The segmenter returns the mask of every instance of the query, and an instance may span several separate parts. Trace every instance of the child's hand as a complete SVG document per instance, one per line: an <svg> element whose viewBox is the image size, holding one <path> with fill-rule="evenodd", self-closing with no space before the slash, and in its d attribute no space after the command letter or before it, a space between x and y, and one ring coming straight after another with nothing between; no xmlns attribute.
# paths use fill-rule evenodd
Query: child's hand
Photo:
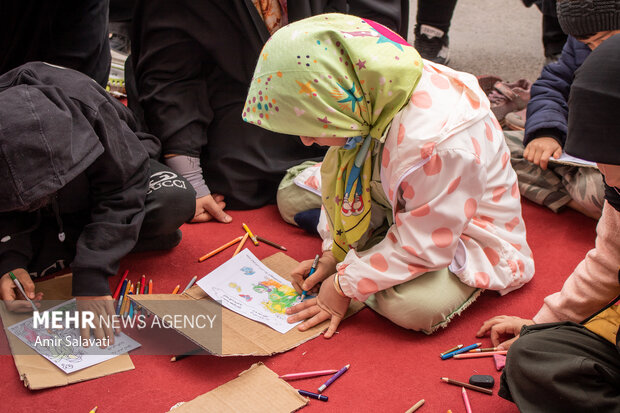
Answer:
<svg viewBox="0 0 620 413"><path fill-rule="evenodd" d="M318 284L328 277L336 272L336 260L331 251L324 251L322 256L319 261L316 271L311 276L307 277L309 273L314 260L306 260L302 262L291 272L292 284L298 293L305 291L313 291Z"/></svg>
<svg viewBox="0 0 620 413"><path fill-rule="evenodd" d="M6 306L9 311L18 312L27 312L32 311L31 305L22 296L16 285L10 277L8 273L5 273L0 279L0 295ZM41 292L35 294L35 289L34 284L28 272L24 268L19 268L12 271L22 286L28 298L34 301L36 306L40 308L40 303L38 303L43 297L43 293Z"/></svg>
<svg viewBox="0 0 620 413"><path fill-rule="evenodd" d="M195 215L191 222L196 223L209 221L214 219L223 223L230 223L233 219L223 211L226 205L223 195L217 194L211 194L206 196L196 199L196 210Z"/></svg>
<svg viewBox="0 0 620 413"><path fill-rule="evenodd" d="M535 164L540 166L543 170L547 169L549 157L553 156L556 160L562 155L562 148L556 139L549 137L540 137L531 141L526 147L523 153L523 157L527 160Z"/></svg>
<svg viewBox="0 0 620 413"><path fill-rule="evenodd" d="M308 299L301 303L287 309L286 313L291 316L286 320L290 323L306 320L298 326L299 331L304 331L321 323L326 320L331 319L329 326L323 338L331 338L336 331L340 321L344 318L350 302L350 298L341 296L335 289L333 279L334 275L332 275L322 284L317 298Z"/></svg>
<svg viewBox="0 0 620 413"><path fill-rule="evenodd" d="M519 336L522 327L526 325L533 325L535 321L528 319L523 319L518 317L501 315L503 316L497 316L485 321L479 330L476 334L477 337L483 337L489 330L491 334L490 336L493 346L498 347L498 350L508 350L511 345ZM503 335L512 335L514 338L501 342L499 337Z"/></svg>
<svg viewBox="0 0 620 413"><path fill-rule="evenodd" d="M109 294L105 296L82 296L76 297L77 301L77 309L79 312L84 311L89 311L94 313L94 318L93 323L95 326L93 333L96 339L108 339L110 345L114 344L114 334L120 334L120 328L113 329L113 316L115 315L114 300ZM81 339L86 340L90 339L91 335L91 327L81 325L80 331ZM101 345L100 348L106 348L106 345ZM108 319L107 323L102 321ZM89 347L87 345L83 347Z"/></svg>

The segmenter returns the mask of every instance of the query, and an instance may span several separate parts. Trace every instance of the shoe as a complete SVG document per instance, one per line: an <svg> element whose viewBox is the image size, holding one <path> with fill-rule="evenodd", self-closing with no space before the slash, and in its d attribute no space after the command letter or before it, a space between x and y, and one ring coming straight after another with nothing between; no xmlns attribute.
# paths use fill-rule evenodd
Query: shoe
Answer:
<svg viewBox="0 0 620 413"><path fill-rule="evenodd" d="M423 24L421 25L416 25L414 46L422 58L439 64L446 65L449 63L449 37L444 31L428 25Z"/></svg>
<svg viewBox="0 0 620 413"><path fill-rule="evenodd" d="M520 131L524 130L526 119L526 113L527 109L526 108L519 111L506 114L505 119L505 126L511 130Z"/></svg>
<svg viewBox="0 0 620 413"><path fill-rule="evenodd" d="M352 205L352 215L358 215L362 213L363 211L364 205L363 200L359 194L354 197L354 201Z"/></svg>
<svg viewBox="0 0 620 413"><path fill-rule="evenodd" d="M343 201L341 209L342 214L347 217L352 215L352 209L348 199L345 198Z"/></svg>

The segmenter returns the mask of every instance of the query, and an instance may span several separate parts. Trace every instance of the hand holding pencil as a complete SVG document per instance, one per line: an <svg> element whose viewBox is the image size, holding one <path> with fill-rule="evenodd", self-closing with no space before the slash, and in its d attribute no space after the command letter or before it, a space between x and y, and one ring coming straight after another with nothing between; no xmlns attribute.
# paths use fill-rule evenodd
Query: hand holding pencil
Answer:
<svg viewBox="0 0 620 413"><path fill-rule="evenodd" d="M28 272L25 269L19 268L3 275L0 279L0 297L6 305L9 311L20 312L34 311L38 307L36 302L44 298L42 293L35 293L35 287Z"/></svg>
<svg viewBox="0 0 620 413"><path fill-rule="evenodd" d="M302 262L291 272L292 284L296 291L300 294L304 291L317 293L318 289L318 285L324 280L336 272L336 261L331 252L332 251L325 251L319 260L315 271L310 275L314 259L306 260Z"/></svg>

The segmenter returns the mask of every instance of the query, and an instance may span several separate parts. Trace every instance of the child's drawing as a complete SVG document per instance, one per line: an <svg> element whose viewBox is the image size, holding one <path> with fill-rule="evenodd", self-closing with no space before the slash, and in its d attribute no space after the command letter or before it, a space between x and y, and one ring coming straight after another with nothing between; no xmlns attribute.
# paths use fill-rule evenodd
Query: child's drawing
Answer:
<svg viewBox="0 0 620 413"><path fill-rule="evenodd" d="M54 328L42 326L34 327L33 317L10 326L8 330L44 357L61 369L66 373L71 373L102 362L139 347L141 345L122 333L115 337L115 344L102 349L97 346L92 346L85 348L80 345L80 333L78 328ZM67 313L73 315L77 310L76 301L73 299L47 310L61 315L63 320Z"/></svg>
<svg viewBox="0 0 620 413"><path fill-rule="evenodd" d="M256 321L262 322L282 333L287 332L296 325L287 323L286 309L299 302L299 296L289 282L264 266L249 250L245 249L196 283L215 300L221 301L222 305L229 309ZM238 293L231 293L231 288Z"/></svg>

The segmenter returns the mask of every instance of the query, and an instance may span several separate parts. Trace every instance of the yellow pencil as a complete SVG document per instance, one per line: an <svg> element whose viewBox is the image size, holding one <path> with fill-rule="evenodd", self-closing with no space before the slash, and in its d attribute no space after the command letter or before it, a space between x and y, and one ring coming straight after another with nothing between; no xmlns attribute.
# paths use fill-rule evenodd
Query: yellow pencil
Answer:
<svg viewBox="0 0 620 413"><path fill-rule="evenodd" d="M249 235L247 232L243 237L239 245L235 251L233 255L234 256L236 256L241 250L244 244L249 236Z"/></svg>
<svg viewBox="0 0 620 413"><path fill-rule="evenodd" d="M229 247L242 240L243 236L240 236L236 238L225 244L206 254L198 259L199 262L201 262L220 252Z"/></svg>
<svg viewBox="0 0 620 413"><path fill-rule="evenodd" d="M96 411L98 407L99 406L95 406L89 413L96 413Z"/></svg>
<svg viewBox="0 0 620 413"><path fill-rule="evenodd" d="M242 223L242 225L244 229L251 239L255 246L258 246L259 244L259 243L256 237L251 231L248 226L244 223Z"/></svg>
<svg viewBox="0 0 620 413"><path fill-rule="evenodd" d="M126 290L126 291L121 311L121 316L123 317L127 314L129 306L129 301L130 301L128 297L129 293L133 291L133 285L130 281L129 284Z"/></svg>

